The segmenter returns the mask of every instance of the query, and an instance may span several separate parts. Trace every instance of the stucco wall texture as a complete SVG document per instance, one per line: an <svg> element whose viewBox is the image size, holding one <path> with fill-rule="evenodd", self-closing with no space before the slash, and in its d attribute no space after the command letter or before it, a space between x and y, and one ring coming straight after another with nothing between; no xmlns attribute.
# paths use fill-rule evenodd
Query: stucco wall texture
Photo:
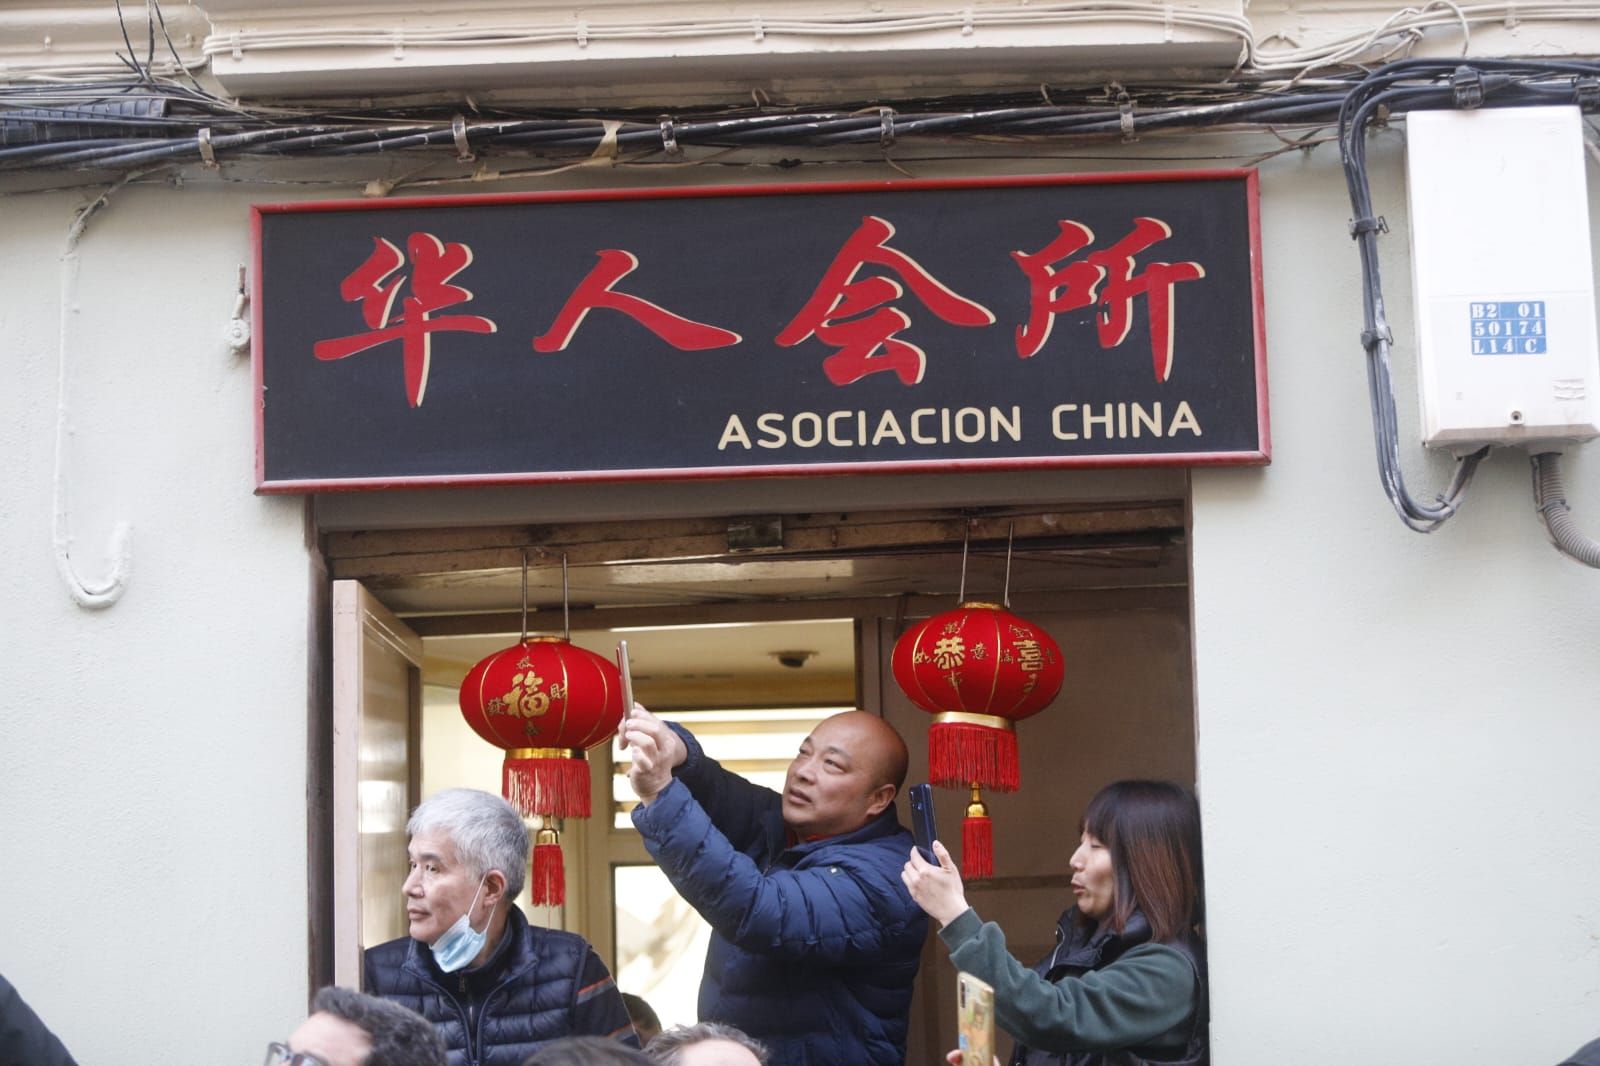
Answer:
<svg viewBox="0 0 1600 1066"><path fill-rule="evenodd" d="M1377 483L1360 346L1359 285L1355 251L1340 235L1350 212L1332 155L1310 161L1287 157L1263 168L1262 199L1275 462L1263 471L1197 471L1193 478L1192 583L1196 653L1199 776L1205 832L1215 1062L1230 1064L1367 1062L1553 1063L1600 1033L1600 781L1600 661L1592 645L1600 616L1600 575L1556 554L1534 516L1527 458L1517 450L1493 454L1480 469L1463 512L1430 537L1404 530ZM1396 132L1374 143L1374 198L1395 233L1383 243L1386 286L1397 340L1397 393L1413 494L1432 496L1448 479L1448 459L1424 457L1417 441L1403 168ZM1600 454L1591 445L1566 457L1568 496L1590 535L1600 535Z"/></svg>
<svg viewBox="0 0 1600 1066"><path fill-rule="evenodd" d="M230 189L124 189L90 225L79 245L81 276L66 330L71 436L67 456L73 563L88 582L105 577L110 530L120 520L132 525L132 574L120 602L102 611L83 610L70 599L52 558L52 470L60 296L60 254L79 194L0 198L0 329L8 371L0 395L0 547L0 691L0 801L10 873L0 928L0 968L85 1066L141 1062L253 1062L304 1017L306 998L306 740L310 569L301 499L253 496L250 364L224 347L220 329L233 310L229 279L248 257L247 197Z"/></svg>

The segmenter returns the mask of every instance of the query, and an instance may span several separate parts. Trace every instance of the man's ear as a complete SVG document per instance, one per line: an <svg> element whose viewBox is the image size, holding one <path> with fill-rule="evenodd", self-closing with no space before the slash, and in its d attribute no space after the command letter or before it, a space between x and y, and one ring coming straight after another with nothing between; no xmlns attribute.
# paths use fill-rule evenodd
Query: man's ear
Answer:
<svg viewBox="0 0 1600 1066"><path fill-rule="evenodd" d="M896 785L887 783L877 787L869 795L869 806L867 810L869 817L875 817L880 814L892 804L897 792Z"/></svg>
<svg viewBox="0 0 1600 1066"><path fill-rule="evenodd" d="M491 869L485 877L483 885L483 900L491 909L506 898L507 877L498 869Z"/></svg>

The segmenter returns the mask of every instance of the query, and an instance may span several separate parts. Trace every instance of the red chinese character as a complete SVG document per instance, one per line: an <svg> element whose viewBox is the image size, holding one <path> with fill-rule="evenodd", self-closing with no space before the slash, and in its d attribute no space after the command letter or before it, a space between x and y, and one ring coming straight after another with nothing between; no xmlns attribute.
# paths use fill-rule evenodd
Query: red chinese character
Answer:
<svg viewBox="0 0 1600 1066"><path fill-rule="evenodd" d="M885 245L896 232L891 223L874 216L866 216L835 258L807 303L775 340L782 346L795 346L813 335L837 350L822 362L828 380L838 386L848 385L872 373L893 371L905 385L917 384L923 377L927 357L921 348L893 336L910 325L910 317L897 308L884 306L904 294L899 281L875 275L856 282L855 275L864 265L871 264L895 272L924 304L947 323L964 326L985 326L994 323L996 317L983 306L963 298L932 277L911 257Z"/></svg>
<svg viewBox="0 0 1600 1066"><path fill-rule="evenodd" d="M1174 337L1173 289L1177 283L1205 277L1205 271L1198 262L1150 263L1142 274L1134 274L1134 256L1171 235L1171 227L1159 219L1139 217L1129 235L1111 247L1056 270L1056 265L1094 242L1094 233L1078 222L1060 220L1060 235L1037 253L1011 252L1030 283L1030 313L1028 322L1016 330L1016 346L1019 358L1029 358L1041 350L1050 334L1055 315L1101 303L1096 319L1099 342L1104 349L1121 345L1131 327L1133 298L1146 295L1153 365L1156 381L1167 381L1172 370Z"/></svg>
<svg viewBox="0 0 1600 1066"><path fill-rule="evenodd" d="M413 267L409 295L402 300L400 314L393 314L395 299L407 279L403 274L384 284L407 260L390 241L376 237L373 254L341 283L340 294L347 302L361 302L363 319L371 332L316 342L313 352L319 360L338 360L393 340L401 340L405 383L410 407L421 405L428 381L432 334L439 332L495 333L497 328L492 320L480 316L454 315L432 318L433 312L473 299L471 291L448 282L472 262L472 251L464 244L442 242L432 234L418 232L409 236L406 247Z"/></svg>
<svg viewBox="0 0 1600 1066"><path fill-rule="evenodd" d="M591 309L604 308L627 314L678 350L695 351L735 345L742 340L739 334L678 316L653 303L638 297L613 291L611 287L638 267L638 257L624 250L602 250L597 253L599 261L573 292L548 331L532 341L534 349L542 353L563 351Z"/></svg>

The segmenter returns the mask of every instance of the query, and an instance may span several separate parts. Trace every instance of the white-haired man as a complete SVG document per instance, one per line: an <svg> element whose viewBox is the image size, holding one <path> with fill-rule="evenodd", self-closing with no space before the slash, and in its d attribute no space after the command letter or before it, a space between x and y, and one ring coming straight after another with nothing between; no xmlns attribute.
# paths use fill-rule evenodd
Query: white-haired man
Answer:
<svg viewBox="0 0 1600 1066"><path fill-rule="evenodd" d="M403 885L410 934L366 951L363 989L417 1011L435 1025L444 1040L451 1066L517 1066L540 1046L563 1037L584 1035L610 1037L637 1048L637 1042L625 1006L607 968L582 936L530 925L513 901L522 888L529 859L528 833L519 814L500 797L479 790L455 789L440 792L419 805L408 824L410 871Z"/></svg>

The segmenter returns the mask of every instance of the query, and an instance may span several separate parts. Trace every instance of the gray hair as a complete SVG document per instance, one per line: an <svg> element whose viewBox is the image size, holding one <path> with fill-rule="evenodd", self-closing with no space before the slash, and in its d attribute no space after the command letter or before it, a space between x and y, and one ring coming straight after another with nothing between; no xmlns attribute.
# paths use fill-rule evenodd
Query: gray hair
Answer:
<svg viewBox="0 0 1600 1066"><path fill-rule="evenodd" d="M420 833L444 834L453 842L460 860L474 880L482 879L490 870L499 870L506 879L507 897L513 899L521 893L528 871L530 848L527 829L519 813L501 797L479 790L458 788L441 791L421 803L413 813L406 827L408 836L413 837Z"/></svg>
<svg viewBox="0 0 1600 1066"><path fill-rule="evenodd" d="M371 1048L364 1062L365 1066L446 1066L447 1058L443 1041L431 1023L418 1014L396 1003L341 987L327 986L317 993L312 1005L313 1013L326 1013L356 1025L368 1034Z"/></svg>
<svg viewBox="0 0 1600 1066"><path fill-rule="evenodd" d="M762 1066L769 1062L769 1051L765 1046L737 1028L723 1023L702 1021L693 1025L680 1025L663 1031L648 1043L646 1053L651 1060L661 1066L680 1066L682 1049L692 1045L713 1041L727 1041L749 1050Z"/></svg>
<svg viewBox="0 0 1600 1066"><path fill-rule="evenodd" d="M521 1066L649 1066L651 1060L643 1053L613 1039L594 1036L563 1037L546 1044L529 1057L523 1060Z"/></svg>

